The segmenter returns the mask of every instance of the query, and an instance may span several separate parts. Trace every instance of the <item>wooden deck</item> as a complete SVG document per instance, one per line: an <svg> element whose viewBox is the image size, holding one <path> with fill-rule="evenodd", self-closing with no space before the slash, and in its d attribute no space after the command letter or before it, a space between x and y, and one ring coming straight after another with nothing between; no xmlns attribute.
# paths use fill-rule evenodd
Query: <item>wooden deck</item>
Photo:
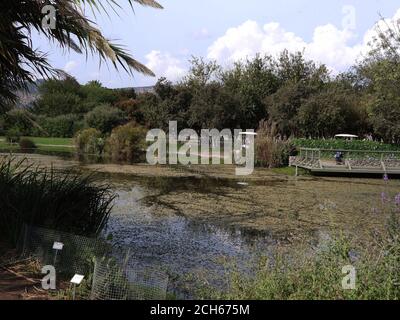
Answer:
<svg viewBox="0 0 400 320"><path fill-rule="evenodd" d="M298 156L294 157L290 157L289 165L296 167L296 175L297 173L297 168L302 168L316 174L322 174L326 173L333 174L372 174L382 174L400 175L400 152L384 151L350 150L335 150L321 149L301 148ZM345 155L342 164L337 164L334 158L334 153L340 151Z"/></svg>

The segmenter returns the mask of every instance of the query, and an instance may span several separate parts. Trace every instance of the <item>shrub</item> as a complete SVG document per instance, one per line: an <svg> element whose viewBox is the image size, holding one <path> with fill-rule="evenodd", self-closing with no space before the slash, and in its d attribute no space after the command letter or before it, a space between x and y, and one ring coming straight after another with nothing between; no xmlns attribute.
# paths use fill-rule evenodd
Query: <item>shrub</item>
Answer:
<svg viewBox="0 0 400 320"><path fill-rule="evenodd" d="M22 135L22 134L18 128L16 127L14 127L7 130L5 136L7 142L10 143L18 143Z"/></svg>
<svg viewBox="0 0 400 320"><path fill-rule="evenodd" d="M19 142L19 144L21 151L27 152L31 152L35 150L37 148L36 144L30 139L28 138L21 138Z"/></svg>
<svg viewBox="0 0 400 320"><path fill-rule="evenodd" d="M124 113L120 110L116 108L112 107L108 105L100 105L85 115L85 122L88 127L97 129L103 133L109 133L115 127L122 124L125 119Z"/></svg>
<svg viewBox="0 0 400 320"><path fill-rule="evenodd" d="M110 214L112 201L115 197L108 185L94 183L94 176L78 174L57 172L52 169L44 169L27 164L27 160L16 161L10 157L0 162L0 239L8 241L15 245L24 223L87 236L93 236L99 234L105 225Z"/></svg>
<svg viewBox="0 0 400 320"><path fill-rule="evenodd" d="M35 116L26 110L22 109L12 109L4 115L4 126L5 130L10 130L8 129L16 128L23 136L27 136L31 135L31 131L34 126L36 118Z"/></svg>
<svg viewBox="0 0 400 320"><path fill-rule="evenodd" d="M83 128L83 124L80 120L80 116L75 114L67 114L52 118L48 117L38 117L38 126L41 127L36 129L32 132L38 136L46 136L55 137L68 138L73 137L76 132Z"/></svg>
<svg viewBox="0 0 400 320"><path fill-rule="evenodd" d="M77 149L78 153L83 154L95 154L100 155L103 151L105 142L104 141L102 134L99 130L93 128L89 128L78 132L74 138L74 142Z"/></svg>
<svg viewBox="0 0 400 320"><path fill-rule="evenodd" d="M309 148L317 148L337 150L360 150L383 151L400 151L400 147L396 145L382 143L374 141L353 140L351 141L340 139L306 139L294 139L293 142L296 146L300 147Z"/></svg>
<svg viewBox="0 0 400 320"><path fill-rule="evenodd" d="M293 144L288 140L283 138L276 134L276 128L274 124L270 124L265 121L261 121L259 127L255 141L255 153L256 165L264 167L274 168L277 167L287 166L289 161L289 156L294 152L295 148Z"/></svg>
<svg viewBox="0 0 400 320"><path fill-rule="evenodd" d="M144 152L146 145L145 139L147 130L144 127L140 126L133 122L117 127L112 132L110 137L108 138L106 146L108 152L113 161L117 161L138 162L143 158Z"/></svg>

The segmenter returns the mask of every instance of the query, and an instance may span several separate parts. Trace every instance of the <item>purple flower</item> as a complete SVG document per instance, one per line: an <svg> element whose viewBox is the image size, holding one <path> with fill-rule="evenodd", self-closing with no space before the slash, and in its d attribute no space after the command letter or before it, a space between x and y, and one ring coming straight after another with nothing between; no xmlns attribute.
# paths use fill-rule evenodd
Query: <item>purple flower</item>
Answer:
<svg viewBox="0 0 400 320"><path fill-rule="evenodd" d="M383 176L383 180L386 182L390 181L389 180L389 178L387 174L384 174Z"/></svg>
<svg viewBox="0 0 400 320"><path fill-rule="evenodd" d="M396 195L394 199L395 204L396 206L400 206L400 193Z"/></svg>

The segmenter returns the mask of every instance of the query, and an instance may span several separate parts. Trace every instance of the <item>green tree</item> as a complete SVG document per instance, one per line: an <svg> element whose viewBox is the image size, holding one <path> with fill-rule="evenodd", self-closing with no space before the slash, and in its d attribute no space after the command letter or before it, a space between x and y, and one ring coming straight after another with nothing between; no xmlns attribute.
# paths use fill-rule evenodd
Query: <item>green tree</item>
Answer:
<svg viewBox="0 0 400 320"><path fill-rule="evenodd" d="M39 98L35 103L33 109L34 113L53 117L73 113L84 113L85 111L82 102L83 98L84 98L80 90L81 87L75 78L67 76L63 79L50 79L42 83L39 87Z"/></svg>
<svg viewBox="0 0 400 320"><path fill-rule="evenodd" d="M103 133L109 133L115 127L120 125L124 122L125 118L125 114L119 109L106 104L97 107L85 115L85 120L87 127L94 128L98 130Z"/></svg>
<svg viewBox="0 0 400 320"><path fill-rule="evenodd" d="M303 136L310 136L315 138L332 137L338 133L346 133L361 134L366 133L366 112L361 108L359 96L356 95L353 90L345 90L332 84L326 89L318 92L312 95L306 100L302 104L298 110L297 121L299 128Z"/></svg>
<svg viewBox="0 0 400 320"><path fill-rule="evenodd" d="M32 30L36 30L50 41L54 42L64 49L71 49L79 53L91 51L98 53L102 60L110 59L115 67L119 65L128 71L135 70L146 74L154 75L148 68L134 59L119 46L106 39L98 28L84 14L83 5L89 5L94 10L108 10L100 0L76 0L40 1L30 0L26 1L4 0L1 3L0 26L0 109L7 105L10 101L14 102L18 99L14 91L26 87L28 83L33 83L36 76L48 77L59 72L49 64L45 54L38 50L34 49L30 36ZM42 23L44 17L42 10L45 5L52 5L56 10L56 24L54 29L44 27ZM133 2L158 8L162 8L155 0L127 0L131 6ZM111 7L119 6L115 0L106 0Z"/></svg>
<svg viewBox="0 0 400 320"><path fill-rule="evenodd" d="M276 92L279 87L279 80L276 73L274 59L270 56L262 56L258 55L252 60L248 60L244 63L236 63L233 68L225 71L221 75L221 79L224 85L225 96L230 95L238 103L237 107L231 109L231 119L243 119L236 123L235 127L239 126L243 128L256 128L260 120L267 117L266 110L264 101L267 96Z"/></svg>

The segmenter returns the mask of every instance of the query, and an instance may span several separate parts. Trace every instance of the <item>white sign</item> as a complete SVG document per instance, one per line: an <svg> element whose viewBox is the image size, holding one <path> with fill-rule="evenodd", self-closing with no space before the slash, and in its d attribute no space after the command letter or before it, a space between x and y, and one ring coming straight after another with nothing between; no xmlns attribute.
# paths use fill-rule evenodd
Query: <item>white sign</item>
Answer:
<svg viewBox="0 0 400 320"><path fill-rule="evenodd" d="M59 242L54 242L53 247L54 250L62 250L64 245L63 243Z"/></svg>
<svg viewBox="0 0 400 320"><path fill-rule="evenodd" d="M79 285L82 281L84 278L84 276L83 275L75 274L71 280L70 281L71 283Z"/></svg>
<svg viewBox="0 0 400 320"><path fill-rule="evenodd" d="M54 242L53 247L54 250L62 250L64 245L62 242Z"/></svg>

